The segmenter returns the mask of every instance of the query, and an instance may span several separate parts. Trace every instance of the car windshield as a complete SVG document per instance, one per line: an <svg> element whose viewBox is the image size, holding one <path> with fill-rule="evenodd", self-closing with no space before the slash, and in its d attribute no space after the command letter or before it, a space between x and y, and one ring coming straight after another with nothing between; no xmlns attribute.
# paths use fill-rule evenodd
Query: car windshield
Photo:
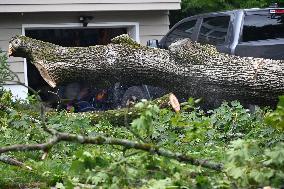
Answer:
<svg viewBox="0 0 284 189"><path fill-rule="evenodd" d="M242 40L244 42L252 41L265 40L271 39L284 38L284 15L283 13L279 14L272 14L268 9L266 12L251 14L245 16L244 21Z"/></svg>

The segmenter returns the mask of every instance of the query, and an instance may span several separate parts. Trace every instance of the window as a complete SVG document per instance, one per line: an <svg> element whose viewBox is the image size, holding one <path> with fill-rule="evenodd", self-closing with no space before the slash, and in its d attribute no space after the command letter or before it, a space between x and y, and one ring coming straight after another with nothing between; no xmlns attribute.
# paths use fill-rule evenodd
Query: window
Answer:
<svg viewBox="0 0 284 189"><path fill-rule="evenodd" d="M230 20L230 16L218 16L220 17L216 17L204 18L200 30L198 38L198 42L202 43L215 45L222 44L225 42L229 25Z"/></svg>
<svg viewBox="0 0 284 189"><path fill-rule="evenodd" d="M244 21L243 31L242 40L244 42L262 40L273 39L280 38L284 38L284 16L283 14L277 15L270 14L267 10L267 13L258 14L246 15Z"/></svg>
<svg viewBox="0 0 284 189"><path fill-rule="evenodd" d="M196 24L196 20L192 20L187 22L182 23L173 30L167 37L166 43L166 47L167 47L172 43L180 39L189 38L191 38L193 33L195 24Z"/></svg>

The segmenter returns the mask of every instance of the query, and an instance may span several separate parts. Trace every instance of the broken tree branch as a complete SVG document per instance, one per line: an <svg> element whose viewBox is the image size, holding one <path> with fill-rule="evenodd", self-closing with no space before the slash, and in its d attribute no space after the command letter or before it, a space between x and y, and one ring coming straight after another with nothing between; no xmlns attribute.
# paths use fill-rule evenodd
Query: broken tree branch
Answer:
<svg viewBox="0 0 284 189"><path fill-rule="evenodd" d="M138 108L134 106L130 106L132 107L128 107L119 109L103 111L90 112L72 113L65 113L69 116L75 116L75 117L79 115L83 117L87 118L91 120L92 124L95 124L101 121L106 121L110 122L113 126L124 126L130 123L135 119L139 117L141 112L145 111L145 110L147 106L145 106L142 108ZM155 100L146 102L147 103L151 104L155 104L160 108L170 108L174 109L171 103L170 102L170 97L174 96L175 95L171 93L163 96ZM49 117L58 114L55 112L48 112L47 114L47 118ZM125 119L125 116L127 116L127 119Z"/></svg>
<svg viewBox="0 0 284 189"><path fill-rule="evenodd" d="M201 159L197 159L189 155L183 154L177 152L173 152L169 150L151 144L143 143L138 142L129 140L114 138L98 135L94 137L91 137L80 135L71 134L62 132L56 132L52 139L51 137L48 142L43 143L39 144L20 144L3 147L0 148L0 154L9 152L30 151L35 151L40 150L45 151L51 149L53 146L62 141L73 142L84 144L107 145L115 145L122 146L128 149L135 149L144 151L161 156L177 160L177 161L186 163L218 171L220 171L223 169L223 165L221 163L217 163L206 160Z"/></svg>
<svg viewBox="0 0 284 189"><path fill-rule="evenodd" d="M113 39L113 43L106 45L99 45L87 47L63 47L22 36L17 36L10 41L10 49L11 55L16 56L26 57L30 59L50 86L54 87L61 84L80 80L92 83L97 86L108 86L116 82L120 82L132 85L146 84L163 87L177 94L182 94L204 99L206 103L211 104L219 103L225 100L239 100L246 103L264 105L276 103L278 98L284 91L284 65L283 61L248 57L241 57L219 53L214 46L206 45L202 45L192 42L188 39L184 39L172 44L168 50L154 48L144 47L136 43L124 35Z"/></svg>

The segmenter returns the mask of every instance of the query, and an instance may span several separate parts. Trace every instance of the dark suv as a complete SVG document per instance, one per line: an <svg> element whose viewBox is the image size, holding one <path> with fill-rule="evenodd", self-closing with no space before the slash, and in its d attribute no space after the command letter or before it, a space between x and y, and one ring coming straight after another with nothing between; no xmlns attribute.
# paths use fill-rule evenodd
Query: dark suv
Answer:
<svg viewBox="0 0 284 189"><path fill-rule="evenodd" d="M160 48L168 49L169 45L179 39L186 38L190 38L195 41L205 44L211 44L215 46L219 52L222 52L235 55L242 56L257 57L275 59L284 59L284 9L278 8L272 8L260 9L256 8L254 9L249 9L235 10L223 12L210 13L198 15L186 18L182 20L172 27L172 29L162 38L158 44L159 49Z"/></svg>

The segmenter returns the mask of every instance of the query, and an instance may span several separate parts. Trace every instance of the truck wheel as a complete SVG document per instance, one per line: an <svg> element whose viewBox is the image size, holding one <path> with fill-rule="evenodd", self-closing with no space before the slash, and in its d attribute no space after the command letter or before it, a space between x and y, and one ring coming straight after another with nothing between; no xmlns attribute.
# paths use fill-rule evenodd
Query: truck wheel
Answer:
<svg viewBox="0 0 284 189"><path fill-rule="evenodd" d="M127 106L127 102L129 101L133 102L137 102L141 100L142 99L148 99L147 95L142 88L143 87L136 86L132 86L134 87L129 87L124 94L121 101L121 105L122 107L126 107Z"/></svg>

